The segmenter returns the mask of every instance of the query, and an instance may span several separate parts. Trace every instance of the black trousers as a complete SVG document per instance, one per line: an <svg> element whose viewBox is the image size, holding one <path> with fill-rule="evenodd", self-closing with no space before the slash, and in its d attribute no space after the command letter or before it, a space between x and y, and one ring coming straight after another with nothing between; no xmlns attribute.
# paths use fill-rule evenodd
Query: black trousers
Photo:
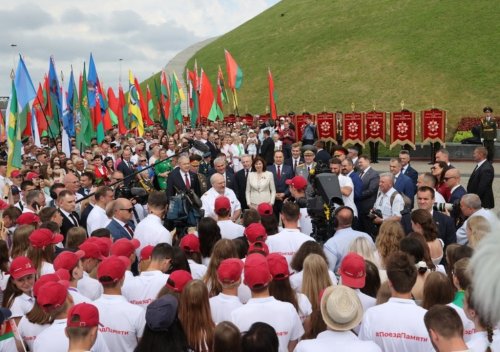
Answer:
<svg viewBox="0 0 500 352"><path fill-rule="evenodd" d="M495 149L494 142L493 140L484 140L483 143L484 147L486 148L488 152L487 159L488 161L493 162L494 158Z"/></svg>

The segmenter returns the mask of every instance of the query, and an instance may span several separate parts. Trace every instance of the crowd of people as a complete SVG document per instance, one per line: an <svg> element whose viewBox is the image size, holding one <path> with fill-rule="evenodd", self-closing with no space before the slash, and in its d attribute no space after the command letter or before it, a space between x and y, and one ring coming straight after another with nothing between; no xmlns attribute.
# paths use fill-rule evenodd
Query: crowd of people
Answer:
<svg viewBox="0 0 500 352"><path fill-rule="evenodd" d="M168 135L159 125L151 128L141 137L127 137L110 130L103 141L81 149L74 147L69 156L62 152L61 141L42 137L39 147L29 139L23 141L22 168L7 172L6 152L0 152L0 300L0 351L270 351L432 351L500 351L500 334L495 320L478 305L478 292L485 293L471 276L471 258L493 234L497 222L492 185L495 173L486 148L478 146L472 155L476 164L467 185L462 185L460 169L454 167L446 149L440 149L428 172L419 173L411 166L410 151L404 150L387 162L387 172L378 173L358 147L345 148L318 140L312 120L307 121L302 141L297 142L295 127L289 117L249 127L237 120L234 124L217 123ZM323 242L313 236L318 219L308 213L307 202L319 192L314 180L319 172L335 175L330 187L338 195L331 213L325 214L335 228ZM188 193L187 213L196 212L195 224L186 223L181 232L178 219L167 216ZM139 187L145 190L141 196L131 191Z"/></svg>

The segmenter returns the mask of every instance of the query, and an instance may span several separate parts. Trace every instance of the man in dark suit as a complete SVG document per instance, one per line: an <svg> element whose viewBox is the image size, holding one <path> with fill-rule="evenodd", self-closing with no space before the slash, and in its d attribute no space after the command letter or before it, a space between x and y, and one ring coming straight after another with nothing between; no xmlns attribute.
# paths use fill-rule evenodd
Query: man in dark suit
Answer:
<svg viewBox="0 0 500 352"><path fill-rule="evenodd" d="M133 179L133 177L129 176L134 173L135 169L133 164L131 161L131 151L127 149L123 151L122 156L122 161L118 164L117 169L117 170L122 172L124 176L124 182L125 186L129 186L129 185Z"/></svg>
<svg viewBox="0 0 500 352"><path fill-rule="evenodd" d="M401 194L405 194L410 200L411 202L409 210L413 208L413 204L415 193L415 185L411 179L407 176L402 173L402 166L400 160L397 158L391 158L390 163L390 171L394 176L394 188Z"/></svg>
<svg viewBox="0 0 500 352"><path fill-rule="evenodd" d="M459 170L455 168L446 171L445 175L444 180L446 184L451 191L450 197L446 202L454 204L459 202L463 195L467 193L465 189L461 184L461 179Z"/></svg>
<svg viewBox="0 0 500 352"><path fill-rule="evenodd" d="M80 219L76 211L76 197L74 193L68 190L64 190L59 193L57 200L58 200L59 211L62 216L63 220L60 229L65 239L68 231L71 228L80 226Z"/></svg>
<svg viewBox="0 0 500 352"><path fill-rule="evenodd" d="M291 158L285 160L284 164L289 166L291 167L294 174L295 176L296 167L305 162L301 154L301 144L299 143L293 143L291 147L291 154L292 154Z"/></svg>
<svg viewBox="0 0 500 352"><path fill-rule="evenodd" d="M246 200L246 186L248 174L251 170L252 164L252 159L250 155L242 155L241 158L241 162L243 169L238 171L235 175L234 191L237 197L241 204L241 209L249 209Z"/></svg>
<svg viewBox="0 0 500 352"><path fill-rule="evenodd" d="M123 238L132 239L134 235L135 226L132 220L133 212L134 207L131 201L125 198L119 198L114 201L113 206L112 213L113 211L113 217L110 223L106 227L111 233L113 241Z"/></svg>
<svg viewBox="0 0 500 352"><path fill-rule="evenodd" d="M218 173L224 176L226 183L226 187L231 189L235 192L235 177L233 169L228 166L225 157L219 157L214 160L214 168L210 176L210 178L213 174ZM211 184L209 181L209 188L211 188Z"/></svg>
<svg viewBox="0 0 500 352"><path fill-rule="evenodd" d="M443 213L432 209L435 201L435 191L433 188L426 186L421 186L417 192L417 207L428 211L432 213L432 217L438 228L439 236L443 241L446 246L452 243L456 243L456 231L453 219L449 216ZM401 223L406 234L407 234L413 231L411 223L411 213L407 213L402 216Z"/></svg>
<svg viewBox="0 0 500 352"><path fill-rule="evenodd" d="M216 146L215 143L215 136L214 132L209 132L208 137L206 144L209 148L210 153L212 162L215 159L220 151L219 150Z"/></svg>
<svg viewBox="0 0 500 352"><path fill-rule="evenodd" d="M401 172L412 180L415 188L417 183L418 177L418 173L415 169L411 167L410 162L410 155L408 150L401 150L399 154L399 159L402 167Z"/></svg>
<svg viewBox="0 0 500 352"><path fill-rule="evenodd" d="M286 180L291 179L295 176L291 167L287 165L284 165L284 153L281 151L276 151L274 154L274 164L267 167L267 171L273 173L276 191L276 197L273 209L273 213L278 216L280 215L284 199L290 195L289 187L286 183Z"/></svg>
<svg viewBox="0 0 500 352"><path fill-rule="evenodd" d="M360 231L368 233L374 233L373 224L367 215L373 207L376 200L379 186L379 174L371 167L370 162L367 156L361 155L358 159L358 163L360 170L359 175L362 181L362 190L360 199L357 204Z"/></svg>
<svg viewBox="0 0 500 352"><path fill-rule="evenodd" d="M325 145L324 141L318 140L315 144L317 151L315 157L315 161L317 162L321 162L328 165L329 161L331 158L331 154L327 151L324 149Z"/></svg>
<svg viewBox="0 0 500 352"><path fill-rule="evenodd" d="M167 195L168 199L174 196L179 192L184 192L189 189L193 190L196 195L201 198L201 193L199 181L197 175L190 170L191 164L188 156L181 156L178 160L178 166L174 170L169 173L167 180Z"/></svg>
<svg viewBox="0 0 500 352"><path fill-rule="evenodd" d="M264 139L262 143L260 151L260 155L266 160L267 165L271 165L273 164L273 160L275 144L273 140L270 136L270 132L269 129L267 129L263 131Z"/></svg>
<svg viewBox="0 0 500 352"><path fill-rule="evenodd" d="M480 197L483 208L491 209L495 206L492 186L494 178L494 169L490 162L487 159L488 150L484 147L476 147L473 153L473 158L477 164L470 177L467 186L467 193L475 193Z"/></svg>

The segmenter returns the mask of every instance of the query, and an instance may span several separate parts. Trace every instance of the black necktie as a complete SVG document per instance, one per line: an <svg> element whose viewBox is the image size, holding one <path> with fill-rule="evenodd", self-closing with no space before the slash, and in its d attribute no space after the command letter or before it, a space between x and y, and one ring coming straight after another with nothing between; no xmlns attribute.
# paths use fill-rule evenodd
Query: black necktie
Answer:
<svg viewBox="0 0 500 352"><path fill-rule="evenodd" d="M245 179L247 179L248 175L248 169L246 169L245 172Z"/></svg>
<svg viewBox="0 0 500 352"><path fill-rule="evenodd" d="M71 218L74 225L74 226L78 227L79 225L77 220L75 216L73 216L75 215L71 213L69 214Z"/></svg>
<svg viewBox="0 0 500 352"><path fill-rule="evenodd" d="M297 166L298 162L296 159L294 162L294 171L295 173Z"/></svg>
<svg viewBox="0 0 500 352"><path fill-rule="evenodd" d="M364 174L364 171L361 171L360 174L360 178L362 178Z"/></svg>

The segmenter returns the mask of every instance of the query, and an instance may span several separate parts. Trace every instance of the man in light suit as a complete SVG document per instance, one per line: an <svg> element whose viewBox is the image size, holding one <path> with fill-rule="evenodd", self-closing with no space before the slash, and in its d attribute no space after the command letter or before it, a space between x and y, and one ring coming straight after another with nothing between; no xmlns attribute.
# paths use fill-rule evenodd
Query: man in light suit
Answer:
<svg viewBox="0 0 500 352"><path fill-rule="evenodd" d="M358 209L359 225L360 231L368 233L374 233L374 225L367 215L374 206L376 200L379 187L379 174L371 167L369 159L366 155L361 155L358 159L358 163L360 170L359 175L362 181L362 188L361 197L359 201L356 205Z"/></svg>
<svg viewBox="0 0 500 352"><path fill-rule="evenodd" d="M411 200L411 204L409 209L413 209L413 201L415 194L415 185L411 179L407 176L402 173L402 166L400 160L397 158L390 158L390 171L394 176L395 180L394 187L400 194L404 194Z"/></svg>
<svg viewBox="0 0 500 352"><path fill-rule="evenodd" d="M492 187L494 176L494 169L490 162L487 160L488 152L485 147L476 147L473 153L473 158L477 164L470 177L467 186L467 193L474 193L478 195L481 200L482 208L491 209L495 207L494 198Z"/></svg>
<svg viewBox="0 0 500 352"><path fill-rule="evenodd" d="M284 199L290 195L289 187L286 183L287 180L293 178L294 175L291 167L287 165L284 165L284 153L281 151L275 151L274 156L274 164L267 167L267 171L270 171L273 175L275 184L276 192L276 196L273 211L277 218L281 212L282 207Z"/></svg>
<svg viewBox="0 0 500 352"><path fill-rule="evenodd" d="M189 189L192 189L200 198L201 192L199 180L196 174L190 171L191 166L190 162L189 157L185 156L181 156L178 160L178 167L169 173L167 180L167 196L169 199L174 196L179 192L184 192Z"/></svg>
<svg viewBox="0 0 500 352"><path fill-rule="evenodd" d="M312 194L313 191L312 186L310 183L310 177L311 170L314 170L316 166L316 162L314 162L315 152L315 148L310 146L306 146L303 153L304 157L304 163L300 165L296 168L295 175L304 177L308 181L308 185L306 191L306 196L309 198Z"/></svg>
<svg viewBox="0 0 500 352"><path fill-rule="evenodd" d="M132 239L134 235L135 226L132 220L133 212L134 207L131 201L125 198L117 198L112 204L112 209L113 217L110 223L106 227L111 233L113 241L123 238Z"/></svg>

